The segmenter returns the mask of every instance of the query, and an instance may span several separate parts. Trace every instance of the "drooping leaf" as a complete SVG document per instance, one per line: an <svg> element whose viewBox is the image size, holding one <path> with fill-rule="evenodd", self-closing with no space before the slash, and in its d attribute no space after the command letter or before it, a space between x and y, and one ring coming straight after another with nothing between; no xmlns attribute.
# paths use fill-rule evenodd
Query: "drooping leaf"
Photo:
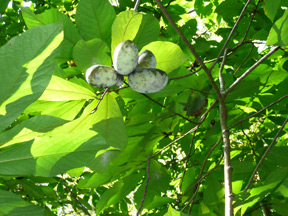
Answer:
<svg viewBox="0 0 288 216"><path fill-rule="evenodd" d="M132 42L135 38L137 34L141 24L143 15L138 13L134 11L124 11L117 15L117 16L113 23L112 28L112 37L111 52L111 56L113 56L114 51L117 45L126 40L131 40Z"/></svg>
<svg viewBox="0 0 288 216"><path fill-rule="evenodd" d="M170 42L160 41L155 41L143 47L141 51L142 53L145 49L150 51L155 55L157 62L156 68L160 69L164 71L169 74L172 71L176 69L182 65L188 57L184 54L179 46L175 44Z"/></svg>
<svg viewBox="0 0 288 216"><path fill-rule="evenodd" d="M106 42L109 47L111 39L111 26L116 16L114 10L112 6L108 0L87 0L85 1L80 1L77 7L76 16L76 24L83 39L87 41L95 38L99 38Z"/></svg>
<svg viewBox="0 0 288 216"><path fill-rule="evenodd" d="M266 44L269 45L287 46L288 44L288 37L287 33L288 29L288 10L286 10L281 18L280 18L275 22L270 31Z"/></svg>
<svg viewBox="0 0 288 216"><path fill-rule="evenodd" d="M53 24L45 26L41 26L32 29L24 33L19 37L14 38L0 49L0 60L1 68L0 72L1 76L0 93L0 130L2 130L18 117L27 106L38 99L49 83L55 64L53 60L59 53L59 49L57 49L63 38L62 27L60 24Z"/></svg>
<svg viewBox="0 0 288 216"><path fill-rule="evenodd" d="M1 215L14 216L44 216L44 210L40 207L30 203L21 198L20 196L13 193L9 191L0 190L0 213Z"/></svg>
<svg viewBox="0 0 288 216"><path fill-rule="evenodd" d="M76 28L72 22L69 18L69 17L55 9L50 9L40 14L36 14L31 10L29 8L23 7L22 9L21 7L22 14L26 24L29 29L39 26L62 22L63 24L64 39L61 45L61 57L70 58L72 57L72 50L74 46L80 38L80 36Z"/></svg>
<svg viewBox="0 0 288 216"><path fill-rule="evenodd" d="M109 48L107 46L105 42L100 39L99 40L98 38L87 41L80 40L75 46L73 51L73 55L76 65L81 69L83 73L91 66L97 64L102 65L111 66L111 58L108 52L109 52Z"/></svg>

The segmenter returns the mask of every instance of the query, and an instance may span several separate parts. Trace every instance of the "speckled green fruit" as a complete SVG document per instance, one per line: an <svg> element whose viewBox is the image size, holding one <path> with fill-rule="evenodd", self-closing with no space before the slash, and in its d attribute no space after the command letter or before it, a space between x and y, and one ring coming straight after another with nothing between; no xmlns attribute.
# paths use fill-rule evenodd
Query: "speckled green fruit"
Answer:
<svg viewBox="0 0 288 216"><path fill-rule="evenodd" d="M118 73L122 75L127 75L134 71L138 63L138 49L136 45L133 41L127 40L122 42L115 48L115 50L113 54L113 66Z"/></svg>
<svg viewBox="0 0 288 216"><path fill-rule="evenodd" d="M128 78L129 86L135 91L142 93L152 93L157 92L161 90L166 86L168 82L168 78L167 74L163 71L158 69L150 68L146 68L148 69L137 69L132 73L128 76Z"/></svg>
<svg viewBox="0 0 288 216"><path fill-rule="evenodd" d="M86 70L86 81L92 86L98 88L105 88L110 87L121 81L121 78L123 81L123 76L119 75L113 68L107 66L99 65L94 65L92 66Z"/></svg>
<svg viewBox="0 0 288 216"><path fill-rule="evenodd" d="M157 62L155 57L153 53L151 51L147 50L143 51L140 55L138 59L138 62L137 69L146 68L156 68L156 66Z"/></svg>

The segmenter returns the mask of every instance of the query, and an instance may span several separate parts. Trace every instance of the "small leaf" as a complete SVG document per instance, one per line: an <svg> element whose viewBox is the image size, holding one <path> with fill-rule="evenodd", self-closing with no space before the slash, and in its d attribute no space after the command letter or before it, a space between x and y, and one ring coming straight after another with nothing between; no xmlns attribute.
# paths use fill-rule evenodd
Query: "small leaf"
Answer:
<svg viewBox="0 0 288 216"><path fill-rule="evenodd" d="M186 216L188 215L182 212L178 211L177 211L170 206L169 207L168 212L163 216Z"/></svg>

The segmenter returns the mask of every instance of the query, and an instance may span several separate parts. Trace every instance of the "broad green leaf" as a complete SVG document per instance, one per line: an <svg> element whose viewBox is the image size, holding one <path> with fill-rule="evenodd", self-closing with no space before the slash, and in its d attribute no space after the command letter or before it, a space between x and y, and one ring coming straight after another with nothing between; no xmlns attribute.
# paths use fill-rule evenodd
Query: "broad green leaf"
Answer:
<svg viewBox="0 0 288 216"><path fill-rule="evenodd" d="M7 8L8 4L10 1L11 0L4 0L0 1L0 13L3 14L4 13L6 8Z"/></svg>
<svg viewBox="0 0 288 216"><path fill-rule="evenodd" d="M216 177L216 176L211 175L206 178L206 188L203 195L203 199L204 203L208 206L218 204L224 201L224 192L223 187L221 183Z"/></svg>
<svg viewBox="0 0 288 216"><path fill-rule="evenodd" d="M36 116L32 118L26 120L20 123L11 129L0 134L0 148L2 148L13 144L16 143L24 142L35 138L36 136L40 136L45 133L52 130L57 127L62 125L63 124L67 123L68 122L62 119L50 116L42 115L44 116Z"/></svg>
<svg viewBox="0 0 288 216"><path fill-rule="evenodd" d="M279 8L280 10L280 4L281 0L264 0L264 11L266 16L273 22L278 10Z"/></svg>
<svg viewBox="0 0 288 216"><path fill-rule="evenodd" d="M89 168L98 173L104 173L107 169L109 166L111 161L115 159L119 154L120 152L116 150L113 150L109 151L105 151L101 154L96 157L88 166L89 166Z"/></svg>
<svg viewBox="0 0 288 216"><path fill-rule="evenodd" d="M54 101L67 101L74 100L91 99L95 98L95 94L90 90L86 88L69 81L56 76L52 76L51 80L48 86L41 97L40 96L39 100Z"/></svg>
<svg viewBox="0 0 288 216"><path fill-rule="evenodd" d="M98 151L109 147L101 135L93 129L94 125L98 121L94 114L90 114L91 110L96 106L97 102L96 100L87 106L81 117L71 122L67 123L44 135L18 145L8 148L4 148L0 153L0 174L5 175L24 175L47 176L54 176L74 168L82 167L88 164L95 156Z"/></svg>
<svg viewBox="0 0 288 216"><path fill-rule="evenodd" d="M234 22L232 17L239 16L244 5L240 2L236 0L225 0L227 1L223 1L219 6L218 5L215 11L218 14L222 16L225 21L229 23Z"/></svg>
<svg viewBox="0 0 288 216"><path fill-rule="evenodd" d="M151 42L155 41L158 39L160 31L160 28L158 20L152 15L150 14L146 14L148 15L143 15L142 21L140 27L136 36L134 40L139 50L144 46Z"/></svg>
<svg viewBox="0 0 288 216"><path fill-rule="evenodd" d="M69 18L69 17L55 9L50 9L40 14L36 14L31 10L29 8L23 7L22 9L21 7L22 14L26 24L29 29L32 28L39 26L46 25L54 23L59 23L59 22L63 23L64 40L63 41L61 45L61 57L70 58L72 57L72 51L74 46L80 38L80 36L76 28L72 22Z"/></svg>
<svg viewBox="0 0 288 216"><path fill-rule="evenodd" d="M116 148L122 150L126 147L127 143L127 139L126 128L124 123L122 114L118 105L115 99L115 94L111 93L107 94L109 95L106 95L100 104L97 110L94 114L94 118L98 119L97 120L97 124L95 124L92 128L100 134L105 138L108 145Z"/></svg>
<svg viewBox="0 0 288 216"><path fill-rule="evenodd" d="M281 18L276 21L272 27L269 34L266 44L268 45L287 46L288 44L288 33L287 35L288 29L288 10L286 10Z"/></svg>
<svg viewBox="0 0 288 216"><path fill-rule="evenodd" d="M101 199L97 202L96 211L97 216L103 210L111 205L115 204L116 203L127 196L137 185L138 181L140 181L142 176L140 173L136 173L138 174L133 174L129 176L124 178L123 180L119 180L118 182L114 184L112 188L108 189L101 197Z"/></svg>
<svg viewBox="0 0 288 216"><path fill-rule="evenodd" d="M155 41L143 47L141 51L142 53L145 49L151 51L155 55L157 62L156 68L160 69L164 71L169 74L172 71L176 69L182 65L187 59L187 56L184 54L179 46L175 44L170 42L160 41Z"/></svg>
<svg viewBox="0 0 288 216"><path fill-rule="evenodd" d="M79 3L77 7L76 16L76 24L83 39L87 41L95 38L99 38L106 42L109 47L111 39L111 27L114 20L116 16L115 12L112 6L108 0L84 0Z"/></svg>
<svg viewBox="0 0 288 216"><path fill-rule="evenodd" d="M48 115L52 116L71 121L72 120L78 115L86 101L86 100L63 101L42 101L38 100L33 103L25 109L24 113L33 115L37 115L39 114L44 115Z"/></svg>
<svg viewBox="0 0 288 216"><path fill-rule="evenodd" d="M88 41L80 40L75 46L73 52L73 57L77 66L81 69L84 74L86 70L90 67L90 66L98 64L102 65L111 66L111 58L109 54L108 55L109 49L105 42L100 39L96 38Z"/></svg>
<svg viewBox="0 0 288 216"><path fill-rule="evenodd" d="M58 48L63 39L62 25L58 24L51 24L53 25L41 26L34 28L11 40L0 49L0 62L1 68L0 72L1 76L0 93L0 130L2 130L11 124L23 111L27 106L39 98L47 86L49 82L55 66L55 61L51 61L60 53Z"/></svg>
<svg viewBox="0 0 288 216"><path fill-rule="evenodd" d="M186 216L188 215L182 212L178 211L177 211L170 206L169 205L168 212L163 216Z"/></svg>
<svg viewBox="0 0 288 216"><path fill-rule="evenodd" d="M134 11L124 11L117 15L117 16L113 23L112 28L112 37L111 52L111 56L113 56L114 51L117 45L126 40L131 40L132 42L135 38L137 34L141 24L143 15L138 13Z"/></svg>
<svg viewBox="0 0 288 216"><path fill-rule="evenodd" d="M44 210L40 207L30 203L21 198L20 196L9 191L0 190L0 215L15 216L44 216Z"/></svg>

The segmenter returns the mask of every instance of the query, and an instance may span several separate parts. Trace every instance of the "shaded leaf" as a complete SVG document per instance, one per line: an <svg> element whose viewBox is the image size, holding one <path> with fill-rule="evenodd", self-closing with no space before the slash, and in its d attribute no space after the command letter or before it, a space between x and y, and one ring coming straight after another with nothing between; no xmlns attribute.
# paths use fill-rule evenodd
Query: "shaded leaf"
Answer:
<svg viewBox="0 0 288 216"><path fill-rule="evenodd" d="M109 54L108 55L109 49L105 42L100 39L96 38L88 41L80 40L78 42L75 46L73 52L73 56L76 64L85 74L85 72L90 66L98 64L102 65L111 66L111 58Z"/></svg>
<svg viewBox="0 0 288 216"><path fill-rule="evenodd" d="M60 52L61 57L70 58L72 57L72 51L74 46L79 39L80 41L80 36L76 28L72 22L69 18L69 17L55 9L50 9L40 14L35 14L30 8L22 7L21 9L23 17L28 28L33 28L39 26L62 22L63 24L64 39L61 45L61 54Z"/></svg>
<svg viewBox="0 0 288 216"><path fill-rule="evenodd" d="M269 45L287 46L288 44L288 34L287 36L288 28L288 10L286 10L281 18L276 21L272 27L269 34L266 44Z"/></svg>
<svg viewBox="0 0 288 216"><path fill-rule="evenodd" d="M14 216L44 216L44 210L40 207L30 203L23 200L20 196L8 191L0 190L0 213L1 215Z"/></svg>
<svg viewBox="0 0 288 216"><path fill-rule="evenodd" d="M90 40L95 38L99 38L106 42L109 47L111 39L111 26L116 16L115 12L112 6L108 0L87 0L85 1L80 1L77 7L76 16L76 24L79 30L80 34L84 40Z"/></svg>
<svg viewBox="0 0 288 216"><path fill-rule="evenodd" d="M47 86L51 77L55 65L55 61L51 61L59 54L59 49L57 49L63 38L62 28L60 24L53 24L45 26L41 26L34 28L11 40L0 49L0 62L1 66L0 75L1 73L0 96L0 130L2 130L18 117L27 106L38 99Z"/></svg>

